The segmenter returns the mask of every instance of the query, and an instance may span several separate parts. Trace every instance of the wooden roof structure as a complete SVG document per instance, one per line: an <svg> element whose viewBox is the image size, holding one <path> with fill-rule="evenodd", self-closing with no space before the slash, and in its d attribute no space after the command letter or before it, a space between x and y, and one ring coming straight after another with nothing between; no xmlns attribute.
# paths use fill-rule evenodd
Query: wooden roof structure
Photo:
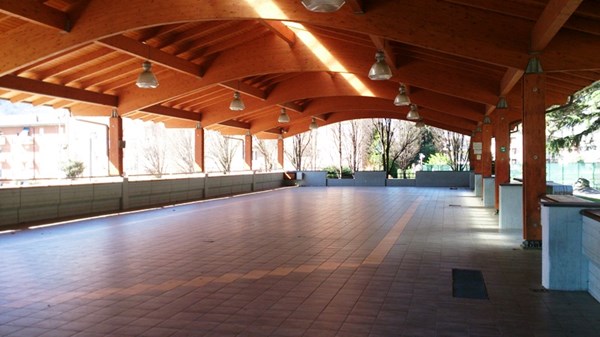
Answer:
<svg viewBox="0 0 600 337"><path fill-rule="evenodd" d="M271 139L284 132L284 137L306 131L313 116L322 125L359 118L387 117L405 119L409 107L395 107L392 102L401 84L405 84L409 95L426 124L469 135L482 123L484 116L493 116L499 97L507 97L512 121L522 117L521 77L531 56L539 57L546 76L546 106L564 104L572 93L600 79L600 2L596 0L422 0L416 1L386 0L348 0L338 12L316 13L306 10L299 0L230 0L208 1L186 0L152 1L140 0L4 0L0 3L0 98L39 105L69 108L74 115L110 116L114 108L123 117L162 122L171 127L194 127L198 124L228 134L251 134ZM366 76L378 50L383 50L394 75L390 80L373 81ZM140 89L135 84L144 60L149 60L160 84L157 89ZM234 91L239 91L247 107L242 111L228 110ZM285 107L292 120L288 123L278 123L280 107Z"/></svg>

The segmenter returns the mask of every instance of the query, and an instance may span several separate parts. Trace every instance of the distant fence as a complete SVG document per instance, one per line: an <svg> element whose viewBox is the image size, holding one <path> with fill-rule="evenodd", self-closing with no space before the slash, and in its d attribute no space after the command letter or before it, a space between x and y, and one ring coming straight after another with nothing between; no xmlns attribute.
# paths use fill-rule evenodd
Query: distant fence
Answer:
<svg viewBox="0 0 600 337"><path fill-rule="evenodd" d="M557 163L546 163L546 180L565 185L572 185L580 178L588 179L592 188L600 189L600 163L569 163L565 164ZM522 166L515 166L511 165L511 177L522 177Z"/></svg>

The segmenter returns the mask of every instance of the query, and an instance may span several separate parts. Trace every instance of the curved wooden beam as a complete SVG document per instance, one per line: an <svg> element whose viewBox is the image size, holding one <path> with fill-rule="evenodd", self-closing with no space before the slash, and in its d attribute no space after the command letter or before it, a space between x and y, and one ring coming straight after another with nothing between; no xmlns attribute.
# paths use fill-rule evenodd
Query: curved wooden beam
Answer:
<svg viewBox="0 0 600 337"><path fill-rule="evenodd" d="M507 67L523 68L527 62L530 23L526 20L482 11L476 16L470 15L469 8L432 0L425 0L409 2L385 1L373 2L365 15L354 15L345 10L329 15L314 15L303 8L299 1L272 1L272 10L259 14L253 1L216 1L199 3L195 0L161 1L132 0L128 1L115 0L91 1L70 34L51 34L43 27L26 25L0 36L0 43L4 49L11 51L7 58L2 57L0 64L0 74L4 74L51 55L103 38L140 28L182 22L213 20L236 20L245 19L286 20L319 25L367 34L475 60ZM447 17L469 17L471 20L448 20ZM388 13L404 13L402 20ZM427 21L427 29L413 29L420 26ZM203 10L189 10L201 6ZM511 27L510 31L501 27Z"/></svg>

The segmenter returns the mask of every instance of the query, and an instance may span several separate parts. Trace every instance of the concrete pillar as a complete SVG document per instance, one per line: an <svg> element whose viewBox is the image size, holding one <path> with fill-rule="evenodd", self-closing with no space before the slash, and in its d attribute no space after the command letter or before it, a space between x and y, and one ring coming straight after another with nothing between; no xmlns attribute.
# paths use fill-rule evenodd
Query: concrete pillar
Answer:
<svg viewBox="0 0 600 337"><path fill-rule="evenodd" d="M525 73L523 77L523 180L523 219L523 232L524 246L537 246L542 238L540 199L546 192L546 154L545 115L545 93L546 89L544 73Z"/></svg>

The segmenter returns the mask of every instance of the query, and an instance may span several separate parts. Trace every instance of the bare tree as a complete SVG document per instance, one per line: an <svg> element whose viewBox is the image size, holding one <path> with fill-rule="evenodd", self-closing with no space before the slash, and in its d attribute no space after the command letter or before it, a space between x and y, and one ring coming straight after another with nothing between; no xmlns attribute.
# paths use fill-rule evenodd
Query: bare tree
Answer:
<svg viewBox="0 0 600 337"><path fill-rule="evenodd" d="M441 150L445 154L448 156L450 163L449 163L453 171L463 171L468 167L469 159L469 147L470 137L457 133L444 130L439 130L438 134Z"/></svg>
<svg viewBox="0 0 600 337"><path fill-rule="evenodd" d="M373 127L372 131L373 141L372 153L380 158L381 165L388 176L392 175L394 166L404 170L410 165L415 156L419 152L421 138L420 135L421 131L411 123L403 121L394 121L391 119L377 119L373 121Z"/></svg>
<svg viewBox="0 0 600 337"><path fill-rule="evenodd" d="M347 158L353 172L360 171L362 164L362 160L364 156L366 151L364 146L365 140L365 131L364 122L356 120L352 120L348 122L349 126L348 133L348 145Z"/></svg>
<svg viewBox="0 0 600 337"><path fill-rule="evenodd" d="M292 148L290 152L286 151L286 155L287 155L290 161L296 170L300 170L304 169L303 162L304 157L308 155L312 138L312 132L304 132L296 135L292 137Z"/></svg>
<svg viewBox="0 0 600 337"><path fill-rule="evenodd" d="M343 126L341 122L340 122L333 126L332 125L333 142L337 152L338 165L337 169L338 173L338 178L341 179L343 170L343 146L344 140L343 142L344 135L343 130Z"/></svg>
<svg viewBox="0 0 600 337"><path fill-rule="evenodd" d="M422 137L422 129L414 126L414 123L403 121L398 121L397 128L398 133L397 138L397 150L399 154L397 161L398 168L403 171L403 178L406 179L406 171L413 163L417 154L418 154L421 147Z"/></svg>
<svg viewBox="0 0 600 337"><path fill-rule="evenodd" d="M274 153L276 150L276 146L273 141L267 141L263 139L259 139L255 137L254 144L255 147L258 151L263 157L264 161L264 166L266 171L272 171L274 166Z"/></svg>
<svg viewBox="0 0 600 337"><path fill-rule="evenodd" d="M167 171L166 149L166 145L164 141L166 138L164 126L161 124L151 123L146 128L146 138L145 145L143 149L145 164L145 171L159 178Z"/></svg>
<svg viewBox="0 0 600 337"><path fill-rule="evenodd" d="M240 143L240 139L234 138L216 133L213 141L214 145L210 151L210 155L216 162L219 168L222 172L226 173L231 171L231 167L236 153Z"/></svg>
<svg viewBox="0 0 600 337"><path fill-rule="evenodd" d="M170 138L171 147L175 150L173 154L175 156L174 162L181 173L190 173L194 172L195 168L194 139L193 129L178 129L176 130L166 130L171 132Z"/></svg>

